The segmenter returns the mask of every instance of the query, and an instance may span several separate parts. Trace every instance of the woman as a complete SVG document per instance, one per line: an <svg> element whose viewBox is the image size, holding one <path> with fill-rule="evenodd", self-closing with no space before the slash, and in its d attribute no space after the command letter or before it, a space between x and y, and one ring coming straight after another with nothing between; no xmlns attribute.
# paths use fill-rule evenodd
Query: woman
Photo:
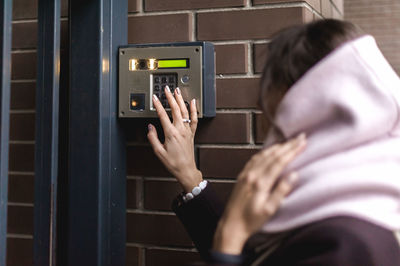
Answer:
<svg viewBox="0 0 400 266"><path fill-rule="evenodd" d="M184 225L202 256L212 264L219 265L400 265L400 251L394 233L400 226L400 80L383 57L371 36L365 36L351 23L335 20L322 20L313 23L289 28L276 35L269 44L268 58L262 78L260 103L271 125L264 149L250 160L239 175L231 196L224 211L210 183L205 183L194 162L193 140L197 124L197 114L194 100L190 106L191 123L184 123L189 117L178 88L174 95L167 90L167 95L172 111L172 124L157 98L153 98L165 135L165 144L159 142L155 128L150 124L148 138L156 154L183 187L184 193L177 198L172 207Z"/></svg>

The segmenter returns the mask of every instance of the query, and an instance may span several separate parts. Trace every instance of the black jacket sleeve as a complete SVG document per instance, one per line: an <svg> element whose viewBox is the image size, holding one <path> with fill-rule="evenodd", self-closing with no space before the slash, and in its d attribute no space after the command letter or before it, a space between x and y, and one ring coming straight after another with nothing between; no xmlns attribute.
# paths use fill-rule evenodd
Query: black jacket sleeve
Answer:
<svg viewBox="0 0 400 266"><path fill-rule="evenodd" d="M181 199L181 194L173 201L172 209L183 224L185 228L203 259L209 260L209 251L212 247L213 237L219 220L223 212L223 205L214 190L211 183L209 182L204 190L198 195L191 200L185 203Z"/></svg>

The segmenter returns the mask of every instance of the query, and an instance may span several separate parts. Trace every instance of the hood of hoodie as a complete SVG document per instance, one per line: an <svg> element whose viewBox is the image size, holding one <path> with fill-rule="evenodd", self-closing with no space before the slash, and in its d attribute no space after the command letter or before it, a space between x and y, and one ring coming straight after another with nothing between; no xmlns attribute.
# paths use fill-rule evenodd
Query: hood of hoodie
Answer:
<svg viewBox="0 0 400 266"><path fill-rule="evenodd" d="M340 46L312 68L295 84L289 90L278 107L275 122L288 139L302 132L307 134L307 148L286 168L285 173L295 171L299 173L299 180L291 194L286 198L276 215L264 225L263 230L273 232L287 230L329 217L346 215L368 220L391 230L400 229L400 79L383 56L372 36L365 36ZM269 134L265 142L266 148L276 143L273 134Z"/></svg>

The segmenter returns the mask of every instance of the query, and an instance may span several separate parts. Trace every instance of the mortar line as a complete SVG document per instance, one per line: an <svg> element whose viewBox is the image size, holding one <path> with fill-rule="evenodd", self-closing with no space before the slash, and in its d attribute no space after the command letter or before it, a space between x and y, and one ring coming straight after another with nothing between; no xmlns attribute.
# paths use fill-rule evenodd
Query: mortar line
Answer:
<svg viewBox="0 0 400 266"><path fill-rule="evenodd" d="M8 206L19 207L34 207L34 204L33 203L29 203L15 202L8 202L7 206L8 204Z"/></svg>
<svg viewBox="0 0 400 266"><path fill-rule="evenodd" d="M35 114L36 112L36 110L32 109L12 109L11 111L10 109L10 114Z"/></svg>
<svg viewBox="0 0 400 266"><path fill-rule="evenodd" d="M126 213L135 214L144 214L155 215L172 216L176 216L174 215L176 214L171 211L162 211L156 210L138 209L128 209L127 208Z"/></svg>
<svg viewBox="0 0 400 266"><path fill-rule="evenodd" d="M191 247L186 248L182 247L182 248L177 247L159 246L155 245L147 244L132 242L127 242L126 245L128 247L135 247L145 249L150 249L154 248L155 249L167 250L176 251L198 251L194 248L189 248Z"/></svg>
<svg viewBox="0 0 400 266"><path fill-rule="evenodd" d="M261 74L252 74L246 73L248 74L220 74L216 75L216 79L226 79L243 78L261 78Z"/></svg>
<svg viewBox="0 0 400 266"><path fill-rule="evenodd" d="M23 234L17 234L7 233L7 238L25 239L33 239L33 235Z"/></svg>
<svg viewBox="0 0 400 266"><path fill-rule="evenodd" d="M255 132L254 128L255 126L255 122L253 121L255 121L253 113L251 114L249 119L251 120L249 121L250 127L249 129L250 133L250 138L249 140L250 144L254 145L255 143L254 136Z"/></svg>
<svg viewBox="0 0 400 266"><path fill-rule="evenodd" d="M36 81L36 79L15 79L11 80L11 83L35 83Z"/></svg>
<svg viewBox="0 0 400 266"><path fill-rule="evenodd" d="M247 149L259 149L263 147L262 145L256 144L251 144L253 145L248 144L234 145L229 145L209 144L198 144L199 147L203 148L222 149L230 149L234 150Z"/></svg>
<svg viewBox="0 0 400 266"><path fill-rule="evenodd" d="M192 32L191 37L192 41L196 41L197 39L197 14L196 12L192 12Z"/></svg>
<svg viewBox="0 0 400 266"><path fill-rule="evenodd" d="M144 208L144 183L143 176L139 181L138 179L139 185L136 186L136 190L137 196L136 201L138 208L139 209L143 210Z"/></svg>
<svg viewBox="0 0 400 266"><path fill-rule="evenodd" d="M309 9L311 8L308 3L300 2L302 3L293 2L295 3L289 3L267 4L254 6L236 7L209 8L201 9L188 9L178 10L156 11L149 11L145 13L141 14L135 13L128 13L128 17L151 16L162 15L185 14L195 11L199 14L204 13L214 13L218 12L237 11L253 10L276 9L282 8L301 7L306 7Z"/></svg>
<svg viewBox="0 0 400 266"><path fill-rule="evenodd" d="M38 21L38 19L36 18L25 18L21 19L17 19L12 21L12 24L16 24L31 23L37 23ZM60 21L68 21L68 17L66 16L64 16L60 18Z"/></svg>
<svg viewBox="0 0 400 266"><path fill-rule="evenodd" d="M36 53L37 51L37 49L28 48L26 49L19 49L21 48L12 50L11 54L16 54L31 53Z"/></svg>
<svg viewBox="0 0 400 266"><path fill-rule="evenodd" d="M247 69L248 73L250 76L254 76L254 73L253 68L254 70L253 63L253 45L252 41L248 41L247 48L247 65L248 63Z"/></svg>
<svg viewBox="0 0 400 266"><path fill-rule="evenodd" d="M30 176L34 176L35 173L34 172L24 171L9 171L8 174L11 175L23 175Z"/></svg>
<svg viewBox="0 0 400 266"><path fill-rule="evenodd" d="M145 181L155 181L166 182L177 183L178 181L173 177L144 177ZM234 178L216 178L210 177L212 178L203 178L211 182L216 183L234 183L236 182Z"/></svg>
<svg viewBox="0 0 400 266"><path fill-rule="evenodd" d="M10 139L9 144L17 144L30 145L34 145L35 143L35 141L29 140L30 141L22 140L11 140Z"/></svg>

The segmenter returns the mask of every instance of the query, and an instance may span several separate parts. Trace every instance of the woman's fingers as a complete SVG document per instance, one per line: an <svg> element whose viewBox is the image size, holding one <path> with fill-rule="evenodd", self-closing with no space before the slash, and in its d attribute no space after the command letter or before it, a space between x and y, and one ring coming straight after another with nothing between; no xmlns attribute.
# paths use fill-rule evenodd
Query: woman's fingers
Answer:
<svg viewBox="0 0 400 266"><path fill-rule="evenodd" d="M293 161L300 152L304 150L306 143L305 135L302 134L294 140L290 141L286 144L282 146L282 148L277 150L274 154L272 154L273 158L272 158L271 162L266 170L271 178L270 181L270 185L272 185L280 175L285 167L292 161Z"/></svg>
<svg viewBox="0 0 400 266"><path fill-rule="evenodd" d="M166 86L165 89L165 94L169 104L171 111L174 125L175 124L183 124L182 119L181 111L173 95L168 86Z"/></svg>
<svg viewBox="0 0 400 266"><path fill-rule="evenodd" d="M239 179L243 178L250 179L249 181L253 181L256 186L265 191L269 191L281 174L284 169L304 148L306 143L305 137L303 134L283 144L278 144L260 152L253 157L246 165L242 173L239 177Z"/></svg>
<svg viewBox="0 0 400 266"><path fill-rule="evenodd" d="M147 136L150 143L153 149L153 150L158 157L164 156L165 152L166 152L164 147L162 143L159 141L155 127L151 124L149 124L148 127L148 132Z"/></svg>
<svg viewBox="0 0 400 266"><path fill-rule="evenodd" d="M173 126L164 108L156 95L153 95L153 106L156 108L157 114L160 120L162 126L165 133L169 132Z"/></svg>
<svg viewBox="0 0 400 266"><path fill-rule="evenodd" d="M189 114L186 106L180 91L179 87L178 86L175 90L175 97L176 101L178 104L181 112L182 118L187 119L189 119Z"/></svg>
<svg viewBox="0 0 400 266"><path fill-rule="evenodd" d="M196 131L198 122L198 117L196 104L196 100L194 99L193 99L190 104L190 113L191 123L190 125L193 136L194 135Z"/></svg>
<svg viewBox="0 0 400 266"><path fill-rule="evenodd" d="M271 193L269 198L267 200L264 211L267 216L269 216L273 215L280 206L285 197L289 194L298 178L298 174L294 172L287 175L283 178L282 179Z"/></svg>

